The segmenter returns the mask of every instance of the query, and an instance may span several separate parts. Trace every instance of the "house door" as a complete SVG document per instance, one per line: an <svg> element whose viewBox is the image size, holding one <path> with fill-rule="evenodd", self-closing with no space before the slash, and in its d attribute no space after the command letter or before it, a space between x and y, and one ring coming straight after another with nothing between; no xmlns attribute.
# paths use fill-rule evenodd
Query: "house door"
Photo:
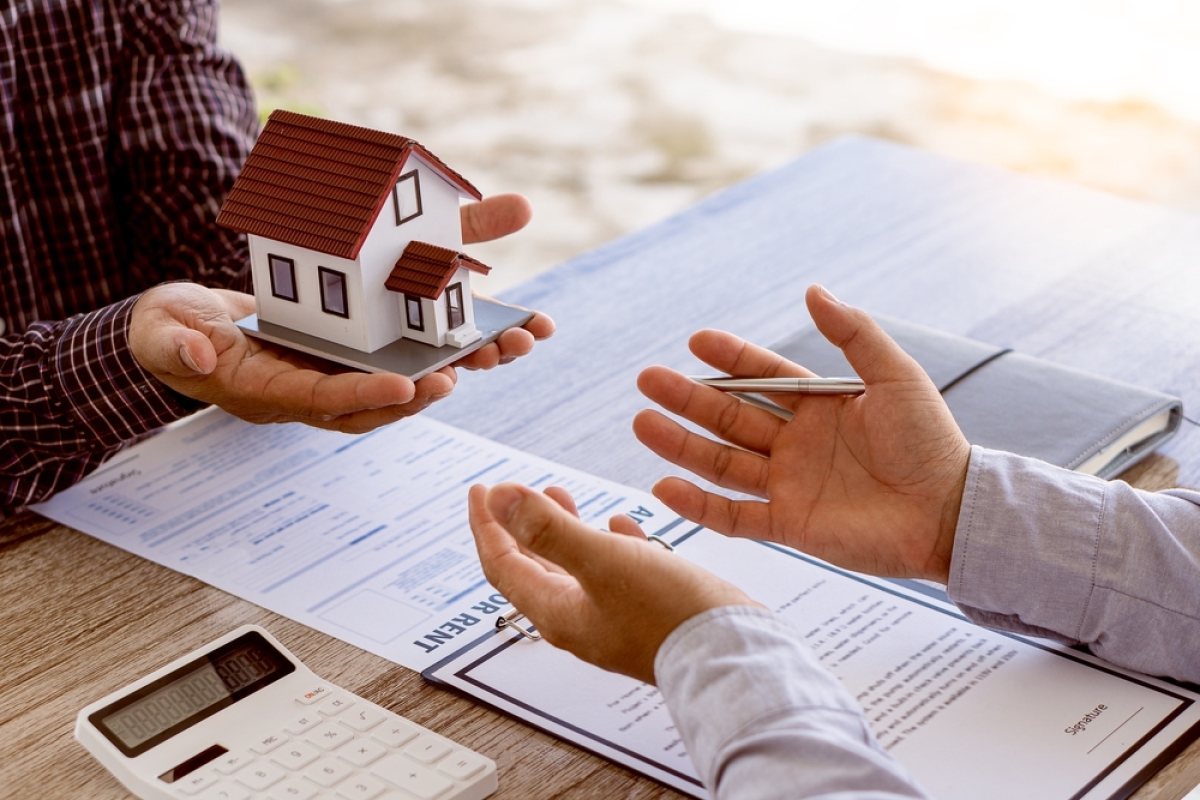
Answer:
<svg viewBox="0 0 1200 800"><path fill-rule="evenodd" d="M448 328L452 330L464 324L463 295L461 283L457 283L450 286L445 292L448 323Z"/></svg>

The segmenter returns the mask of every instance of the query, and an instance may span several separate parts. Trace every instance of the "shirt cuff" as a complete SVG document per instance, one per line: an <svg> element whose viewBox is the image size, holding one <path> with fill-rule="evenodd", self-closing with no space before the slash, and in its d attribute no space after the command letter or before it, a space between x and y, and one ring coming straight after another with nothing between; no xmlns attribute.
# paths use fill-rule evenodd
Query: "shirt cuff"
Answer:
<svg viewBox="0 0 1200 800"><path fill-rule="evenodd" d="M730 606L713 609L691 618L671 633L660 648L655 661L656 680L692 760L706 787L714 791L720 782L722 765L737 748L737 741L797 715L823 739L842 740L855 749L877 750L858 705L836 678L820 666L811 650L800 641L798 632L766 610L748 606Z"/></svg>
<svg viewBox="0 0 1200 800"><path fill-rule="evenodd" d="M43 378L53 398L100 447L115 447L190 414L203 405L177 395L143 368L131 352L128 336L130 319L139 295L91 313L79 315L67 320L55 348L54 357L44 368Z"/></svg>
<svg viewBox="0 0 1200 800"><path fill-rule="evenodd" d="M947 593L971 620L989 627L1079 643L1084 609L1093 590L1105 503L1106 481L1067 470L1037 460L973 446L956 533Z"/></svg>

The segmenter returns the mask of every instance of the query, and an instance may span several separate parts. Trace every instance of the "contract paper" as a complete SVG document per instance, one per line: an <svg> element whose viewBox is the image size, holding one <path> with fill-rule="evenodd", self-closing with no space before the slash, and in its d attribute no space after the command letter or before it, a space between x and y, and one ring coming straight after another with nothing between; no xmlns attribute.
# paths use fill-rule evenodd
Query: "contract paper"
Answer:
<svg viewBox="0 0 1200 800"><path fill-rule="evenodd" d="M472 483L518 482L538 488L556 484L572 491L584 520L602 528L613 513L629 513L651 534L680 521L653 497L522 452L429 419L414 417L358 437L319 430L297 424L255 426L214 408L123 451L82 482L34 508L43 515L123 549L200 580L414 670L423 669L490 626L510 605L485 581L467 522L466 495Z"/></svg>
<svg viewBox="0 0 1200 800"><path fill-rule="evenodd" d="M1168 683L1121 671L1077 651L979 628L919 584L905 586L848 573L793 551L694 529L673 537L677 553L740 586L795 626L798 634L859 701L878 740L932 796L944 800L1065 800L1121 797L1188 740L1187 732L1200 723L1200 696ZM697 797L707 797L657 689L593 667L545 643L503 631L482 638L425 674L544 729Z"/></svg>

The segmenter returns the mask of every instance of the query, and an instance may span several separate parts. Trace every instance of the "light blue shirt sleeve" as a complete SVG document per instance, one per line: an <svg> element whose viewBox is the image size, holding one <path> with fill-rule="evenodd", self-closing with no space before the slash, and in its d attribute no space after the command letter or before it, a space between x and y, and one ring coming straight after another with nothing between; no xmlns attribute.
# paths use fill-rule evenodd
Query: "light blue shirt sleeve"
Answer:
<svg viewBox="0 0 1200 800"><path fill-rule="evenodd" d="M1085 644L1095 655L1135 671L1200 683L1200 493L1179 489L1153 493L1137 490L1122 481L1106 481L1026 458L976 447L972 452L956 536L948 592L952 600L975 622L993 628Z"/></svg>
<svg viewBox="0 0 1200 800"><path fill-rule="evenodd" d="M710 610L684 623L667 638L656 657L656 680L700 778L715 798L750 800L817 798L828 800L892 800L927 797L898 764L881 749L867 727L860 708L840 682L824 669L794 629L767 611L747 606L730 606Z"/></svg>
<svg viewBox="0 0 1200 800"><path fill-rule="evenodd" d="M970 618L986 626L1087 645L1097 656L1141 672L1200 682L1200 493L1183 490L1148 493L1025 458L975 447L972 451L953 555L948 594ZM727 606L698 615L675 630L658 651L655 676L695 767L714 797L741 800L773 798L821 798L825 800L891 800L927 796L877 744L852 696L818 662L794 629L765 610Z"/></svg>

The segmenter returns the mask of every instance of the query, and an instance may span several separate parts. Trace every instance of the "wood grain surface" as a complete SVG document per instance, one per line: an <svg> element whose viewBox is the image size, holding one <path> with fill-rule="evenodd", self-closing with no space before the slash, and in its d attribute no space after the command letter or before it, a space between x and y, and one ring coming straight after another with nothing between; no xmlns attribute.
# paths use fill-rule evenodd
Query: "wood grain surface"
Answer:
<svg viewBox="0 0 1200 800"><path fill-rule="evenodd" d="M637 371L652 362L696 370L686 351L687 335L701 326L724 327L766 345L808 323L801 297L807 284L819 281L849 303L1177 394L1193 416L1199 403L1200 220L1068 186L965 165L874 140L854 138L829 144L782 169L730 189L672 220L581 257L511 292L504 299L552 313L560 331L528 358L484 376L464 373L453 396L429 412L446 422L640 489L671 471L633 440L628 421L645 403L633 388ZM677 793L427 683L417 674L194 580L113 548L27 511L0 523L0 667L6 701L0 709L0 797L123 799L130 796L72 737L78 709L245 622L263 624L320 676L496 759L501 773L497 798L680 797ZM1200 438L1189 424L1169 446L1121 477L1142 489L1200 485ZM1178 800L1200 779L1199 743L1149 780L1133 797L1139 800Z"/></svg>

